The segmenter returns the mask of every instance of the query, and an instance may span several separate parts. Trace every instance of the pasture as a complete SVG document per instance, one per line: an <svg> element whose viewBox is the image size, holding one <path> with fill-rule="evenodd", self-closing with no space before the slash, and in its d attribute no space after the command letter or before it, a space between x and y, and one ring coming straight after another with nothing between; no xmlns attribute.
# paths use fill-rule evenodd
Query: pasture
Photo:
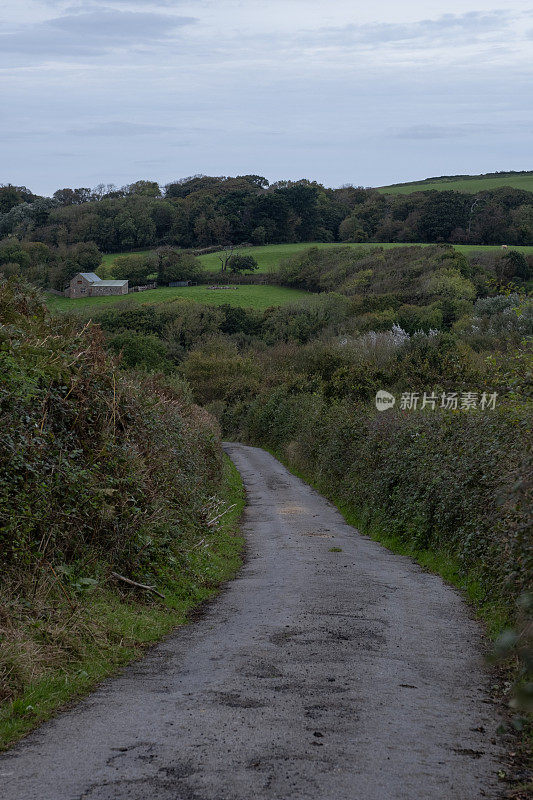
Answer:
<svg viewBox="0 0 533 800"><path fill-rule="evenodd" d="M293 243L258 246L244 248L237 248L236 253L244 255L250 255L254 257L259 265L257 272L268 272L277 268L282 260L302 252L312 247L325 248L347 246L346 243L301 242ZM219 259L219 253L215 252L198 257L208 272L220 270L221 263ZM380 245L350 244L349 247L374 247L378 246L387 248L399 245L387 244Z"/></svg>
<svg viewBox="0 0 533 800"><path fill-rule="evenodd" d="M277 268L282 260L304 251L312 247L325 248L347 247L362 249L382 248L387 249L398 247L411 247L415 246L428 247L433 245L428 244L404 243L348 243L344 242L328 243L305 242L301 243L259 246L247 248L239 248L237 252L244 255L252 255L257 261L259 265L257 272L267 272ZM489 252L499 252L502 248L497 246L463 245L454 245L455 249L464 253L469 253L482 251ZM211 253L200 257L200 260L209 271L214 271L221 266L217 253ZM513 248L527 254L533 254L533 246L520 246Z"/></svg>
<svg viewBox="0 0 533 800"><path fill-rule="evenodd" d="M102 256L102 264L106 266L110 266L119 256L130 255L140 255L151 252L150 250L146 249L144 250L140 250L124 252L112 253L107 253Z"/></svg>
<svg viewBox="0 0 533 800"><path fill-rule="evenodd" d="M395 247L432 246L428 244L404 243L351 243L337 242L333 243L313 242L296 243L255 246L247 248L238 248L237 253L245 255L252 255L257 261L259 265L257 272L268 272L277 268L282 260L304 251L312 247L326 248L347 246L362 249L381 247L387 249ZM199 256L199 260L208 271L214 272L220 269L221 262L216 252ZM498 251L502 248L498 246L466 245L453 245L458 251L466 253L482 251ZM130 253L115 253L103 255L103 262L108 268L119 255L126 255ZM533 246L519 246L512 248L527 254L533 254Z"/></svg>
<svg viewBox="0 0 533 800"><path fill-rule="evenodd" d="M212 305L229 304L235 306L259 309L282 305L309 297L308 293L304 291L274 286L241 285L227 289L213 289L203 285L186 287L164 287L123 296L111 296L77 299L56 296L50 294L46 296L47 306L62 311L83 311L97 309L110 304L130 303L141 304L162 304L177 301L189 301Z"/></svg>
<svg viewBox="0 0 533 800"><path fill-rule="evenodd" d="M523 174L466 176L450 177L445 177L434 179L427 179L422 181L378 187L379 192L389 194L409 194L414 192L435 190L439 191L450 190L474 194L483 191L497 189L504 187L511 187L533 192L533 171Z"/></svg>

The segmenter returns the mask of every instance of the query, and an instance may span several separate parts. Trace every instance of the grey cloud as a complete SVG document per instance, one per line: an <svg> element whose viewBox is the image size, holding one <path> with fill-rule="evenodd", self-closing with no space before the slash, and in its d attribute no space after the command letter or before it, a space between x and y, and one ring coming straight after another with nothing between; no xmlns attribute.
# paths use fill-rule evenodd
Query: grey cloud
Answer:
<svg viewBox="0 0 533 800"><path fill-rule="evenodd" d="M35 140L49 140L60 135L65 134L70 137L89 138L107 137L112 138L131 138L140 136L164 134L177 132L177 127L136 123L124 121L109 121L68 128L60 131L55 127L51 126L43 127L27 127L22 130L15 128L2 130L2 140L20 140L24 139Z"/></svg>
<svg viewBox="0 0 533 800"><path fill-rule="evenodd" d="M218 0L219 10L194 26L188 15L201 18L214 0L131 0L46 0L49 20L38 24L21 1L18 26L1 26L2 104L10 113L3 132L3 180L31 186L36 192L53 192L58 186L93 185L101 180L122 185L149 173L165 184L172 175L259 172L270 178L311 176L336 185L350 180L366 185L389 184L425 175L485 172L497 168L523 169L531 155L531 108L524 100L530 90L532 69L523 37L533 38L533 21L518 14L511 0L508 13L487 10L504 2L487 0L483 13L465 14L471 4L446 6L447 0L427 4L417 22L395 24L377 7L373 24L357 24L356 3L339 2L347 11L331 23L327 6L321 23L304 9L320 0L301 0L302 11L273 32L262 17L242 35L236 0ZM57 61L40 70L40 63ZM418 66L423 52L425 68Z"/></svg>
<svg viewBox="0 0 533 800"><path fill-rule="evenodd" d="M106 122L91 123L63 129L59 131L57 127L27 127L22 130L15 128L2 131L2 140L51 140L59 135L84 139L91 138L128 139L145 136L150 137L172 135L171 142L179 144L183 137L188 141L191 137L221 131L218 127L184 126L179 126L132 122L120 120L111 120Z"/></svg>
<svg viewBox="0 0 533 800"><path fill-rule="evenodd" d="M490 32L499 31L508 26L508 17L505 11L497 10L488 13L468 12L460 15L446 14L434 19L428 19L410 23L374 23L361 25L350 24L340 28L323 28L320 32L328 40L340 44L365 44L372 45L384 43L399 44L406 42L412 45L418 40L425 44L441 39L450 40L450 37L467 38Z"/></svg>
<svg viewBox="0 0 533 800"><path fill-rule="evenodd" d="M52 136L54 131L42 129L38 130L32 129L24 129L14 128L12 129L2 129L2 140L4 143L11 140L15 142L42 137Z"/></svg>
<svg viewBox="0 0 533 800"><path fill-rule="evenodd" d="M491 133L498 132L498 126L474 123L463 123L465 124L447 125L439 125L423 124L406 127L394 133L395 138L404 139L427 140L440 139L461 138L482 133Z"/></svg>
<svg viewBox="0 0 533 800"><path fill-rule="evenodd" d="M63 15L36 25L27 25L12 32L0 34L0 53L19 53L31 58L36 56L55 58L63 56L96 56L124 46L149 45L170 41L177 28L196 23L196 18L157 13L124 11L108 9L102 9L78 14L74 13Z"/></svg>
<svg viewBox="0 0 533 800"><path fill-rule="evenodd" d="M164 14L122 11L104 9L99 11L59 17L48 24L51 28L60 30L75 36L95 36L106 39L120 40L125 39L130 40L163 39L168 38L170 31L178 27L192 23L195 19L188 17L176 17Z"/></svg>

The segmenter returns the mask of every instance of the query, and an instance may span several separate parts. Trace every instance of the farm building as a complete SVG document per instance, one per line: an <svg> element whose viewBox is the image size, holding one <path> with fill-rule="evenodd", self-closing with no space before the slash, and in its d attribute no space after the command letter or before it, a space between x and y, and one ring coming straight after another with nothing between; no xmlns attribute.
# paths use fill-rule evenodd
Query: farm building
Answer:
<svg viewBox="0 0 533 800"><path fill-rule="evenodd" d="M102 280L94 273L79 273L71 279L69 287L65 291L66 296L73 298L78 298L111 295L119 295L128 294L128 280Z"/></svg>

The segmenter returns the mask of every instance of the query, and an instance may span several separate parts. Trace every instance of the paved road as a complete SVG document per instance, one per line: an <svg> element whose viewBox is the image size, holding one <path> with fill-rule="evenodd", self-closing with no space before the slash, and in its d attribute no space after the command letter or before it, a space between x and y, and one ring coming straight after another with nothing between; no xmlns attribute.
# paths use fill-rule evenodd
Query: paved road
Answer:
<svg viewBox="0 0 533 800"><path fill-rule="evenodd" d="M72 709L45 725L0 760L0 794L4 800L269 800L471 800L496 797L498 753L491 741L499 721L486 697L480 633L458 595L435 577L356 533L331 505L262 450L231 443L225 447L244 477L249 502L244 519L249 558L239 577L209 607L200 620L178 632Z"/></svg>

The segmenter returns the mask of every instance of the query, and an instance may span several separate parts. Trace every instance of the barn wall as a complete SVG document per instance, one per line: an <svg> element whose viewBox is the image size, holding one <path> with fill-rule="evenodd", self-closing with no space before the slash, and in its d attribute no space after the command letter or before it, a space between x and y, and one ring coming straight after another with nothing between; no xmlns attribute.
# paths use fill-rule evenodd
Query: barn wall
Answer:
<svg viewBox="0 0 533 800"><path fill-rule="evenodd" d="M119 295L128 294L128 285L127 283L123 286L98 286L98 284L92 284L90 292L90 296L98 296Z"/></svg>
<svg viewBox="0 0 533 800"><path fill-rule="evenodd" d="M69 294L70 298L81 298L90 296L90 284L86 279L75 276L70 283L70 290Z"/></svg>

